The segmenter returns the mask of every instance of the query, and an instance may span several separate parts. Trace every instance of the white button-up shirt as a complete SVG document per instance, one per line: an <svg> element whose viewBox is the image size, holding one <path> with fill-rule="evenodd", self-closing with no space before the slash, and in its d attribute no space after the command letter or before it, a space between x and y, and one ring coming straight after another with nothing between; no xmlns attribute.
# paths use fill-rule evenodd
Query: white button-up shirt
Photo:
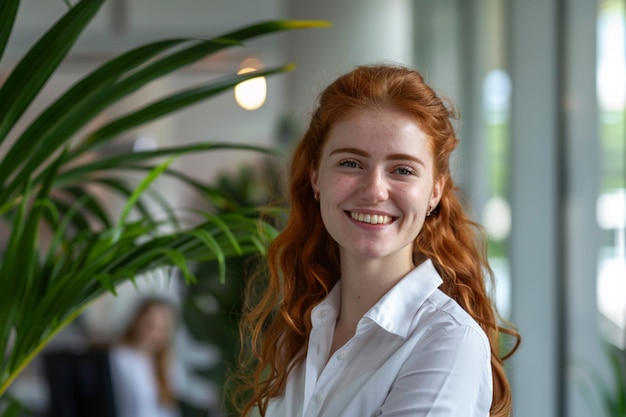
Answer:
<svg viewBox="0 0 626 417"><path fill-rule="evenodd" d="M457 303L438 289L442 281L431 261L426 261L412 271L399 282L370 309L359 322L354 336L328 359L335 325L340 310L341 282L336 285L325 300L312 310L312 327L306 359L290 372L284 395L269 400L267 417L367 417L371 416L416 417L488 417L492 398L492 381L489 341L480 327Z"/></svg>

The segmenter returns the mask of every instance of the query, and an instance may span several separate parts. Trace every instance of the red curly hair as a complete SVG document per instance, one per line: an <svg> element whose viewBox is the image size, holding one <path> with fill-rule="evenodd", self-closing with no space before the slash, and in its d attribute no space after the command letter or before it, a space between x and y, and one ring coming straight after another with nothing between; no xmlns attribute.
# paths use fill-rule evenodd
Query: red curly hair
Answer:
<svg viewBox="0 0 626 417"><path fill-rule="evenodd" d="M491 345L491 364L493 372L493 398L490 416L495 417L509 416L511 411L511 391L502 362L515 350L520 339L516 331L500 327L499 318L485 289L485 278L493 279L487 259L485 239L480 227L469 218L457 195L458 191L450 176L449 159L458 142L451 120L455 115L427 84L418 72L405 67L380 65L359 67L340 77L323 91L307 131L297 146L292 158L288 185L290 212L286 226L270 245L267 269L263 275L264 283L251 285L241 326L243 348L239 384L233 394L233 400L242 416L248 416L255 407L264 416L269 399L282 394L290 370L305 358L308 339L312 327L310 317L311 310L323 300L338 280L340 268L339 247L325 229L310 181L310 170L319 166L323 146L330 130L334 124L363 109L388 108L399 110L413 116L429 139L434 158L434 178L443 176L446 180L441 201L426 221L414 244L414 259L430 258L443 279L442 290L461 305L479 324L487 334ZM501 333L512 335L516 341L514 348L504 358L499 355Z"/></svg>

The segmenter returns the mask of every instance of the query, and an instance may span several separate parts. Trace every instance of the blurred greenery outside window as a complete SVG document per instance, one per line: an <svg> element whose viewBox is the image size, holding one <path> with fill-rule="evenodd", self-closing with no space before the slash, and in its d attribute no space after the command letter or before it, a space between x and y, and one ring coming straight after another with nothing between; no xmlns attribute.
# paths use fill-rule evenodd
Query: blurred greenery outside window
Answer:
<svg viewBox="0 0 626 417"><path fill-rule="evenodd" d="M500 314L507 319L510 315L511 293L509 254L507 244L511 229L511 208L508 200L509 188L509 160L511 85L511 79L506 66L507 58L507 20L506 16L507 0L497 0L485 3L482 34L478 35L483 41L484 49L480 71L482 75L481 84L473 90L480 93L481 106L480 119L474 122L481 125L482 138L478 140L483 143L482 148L485 172L480 176L486 183L480 186L484 190L486 198L478 213L478 220L486 229L488 240L488 253L490 265L493 271L496 287L495 300Z"/></svg>
<svg viewBox="0 0 626 417"><path fill-rule="evenodd" d="M625 23L625 0L602 0L600 4L598 16L597 75L597 89L599 108L599 122L601 166L599 195L597 199L597 221L601 231L601 238L598 259L597 292L598 309L602 315L601 329L604 337L612 344L621 349L626 349L626 240L625 236L626 220L626 134L625 111L626 96Z"/></svg>
<svg viewBox="0 0 626 417"><path fill-rule="evenodd" d="M485 136L487 153L488 187L489 197L482 211L481 220L487 231L489 242L488 251L490 263L493 270L496 283L496 300L500 313L506 318L510 313L510 272L508 258L507 241L511 228L511 210L507 197L509 181L508 163L509 141L509 117L511 90L511 82L508 73L500 68L489 71L484 79L482 91L483 107L483 122L485 126Z"/></svg>

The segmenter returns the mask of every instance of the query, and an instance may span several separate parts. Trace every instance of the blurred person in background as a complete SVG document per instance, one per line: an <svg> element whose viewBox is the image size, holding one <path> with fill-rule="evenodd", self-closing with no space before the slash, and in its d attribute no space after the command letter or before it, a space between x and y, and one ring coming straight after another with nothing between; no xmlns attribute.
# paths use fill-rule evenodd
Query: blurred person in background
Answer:
<svg viewBox="0 0 626 417"><path fill-rule="evenodd" d="M180 412L171 382L170 369L172 338L176 316L175 306L165 299L147 298L140 302L119 342L111 346L110 355L111 376L117 413L117 417L180 417Z"/></svg>

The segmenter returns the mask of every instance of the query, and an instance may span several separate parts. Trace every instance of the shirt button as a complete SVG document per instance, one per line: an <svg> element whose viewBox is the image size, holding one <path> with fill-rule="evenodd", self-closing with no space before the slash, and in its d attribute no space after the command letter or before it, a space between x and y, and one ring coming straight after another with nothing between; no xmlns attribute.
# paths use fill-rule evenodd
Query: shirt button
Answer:
<svg viewBox="0 0 626 417"><path fill-rule="evenodd" d="M337 355L337 359L340 360L341 360L345 359L346 355L346 353L345 352L341 352Z"/></svg>
<svg viewBox="0 0 626 417"><path fill-rule="evenodd" d="M316 402L318 402L318 403L322 401L323 399L323 395L321 394L317 394L315 398Z"/></svg>
<svg viewBox="0 0 626 417"><path fill-rule="evenodd" d="M326 317L327 316L327 312L324 310L323 310L318 313L318 318L322 319Z"/></svg>

